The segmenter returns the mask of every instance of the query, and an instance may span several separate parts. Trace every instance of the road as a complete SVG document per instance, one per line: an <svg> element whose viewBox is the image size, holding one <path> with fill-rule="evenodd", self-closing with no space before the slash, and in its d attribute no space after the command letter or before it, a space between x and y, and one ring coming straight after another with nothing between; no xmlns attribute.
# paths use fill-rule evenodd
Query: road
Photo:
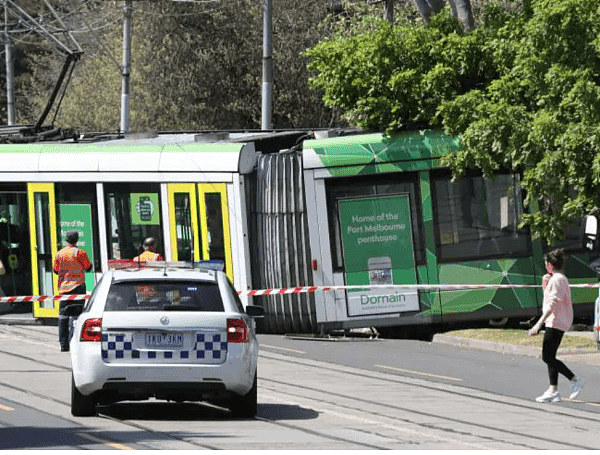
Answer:
<svg viewBox="0 0 600 455"><path fill-rule="evenodd" d="M258 414L255 419L231 419L228 411L205 404L189 403L179 404L154 401L98 407L98 417L76 418L70 415L70 357L59 351L56 327L32 326L0 326L0 449L143 449L195 450L199 449L254 450L427 449L431 450L496 449L600 449L600 419L597 380L598 366L571 359L589 380L581 400L548 405L535 403L531 398L545 388L545 371L539 359L484 352L440 344L395 340L330 341L294 339L272 335L260 335Z"/></svg>
<svg viewBox="0 0 600 455"><path fill-rule="evenodd" d="M384 372L404 377L421 378L441 384L445 383L527 400L531 400L543 393L548 386L547 368L540 358L475 349L467 349L456 346L410 340L394 340L347 338L332 338L328 341L313 340L305 337L283 336L265 336L260 339L263 351L284 353L293 357L317 360L350 366L374 372ZM600 413L600 351L558 356L577 374L586 379L586 387L578 400L564 400L562 406ZM564 399L570 395L569 382L562 376L559 380L559 390Z"/></svg>

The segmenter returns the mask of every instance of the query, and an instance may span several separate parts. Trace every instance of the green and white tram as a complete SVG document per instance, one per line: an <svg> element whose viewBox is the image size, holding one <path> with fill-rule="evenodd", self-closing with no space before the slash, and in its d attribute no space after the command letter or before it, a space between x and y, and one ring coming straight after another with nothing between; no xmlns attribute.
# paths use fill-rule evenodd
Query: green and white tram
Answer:
<svg viewBox="0 0 600 455"><path fill-rule="evenodd" d="M0 256L8 271L0 282L6 295L54 295L57 289L57 277L52 272L52 262L57 252L65 243L64 237L68 230L79 230L80 238L78 246L86 251L93 263L93 269L86 277L87 290L91 290L110 259L130 259L138 255L144 238L151 236L157 240L157 250L168 260L185 260L218 259L224 261L226 273L239 289L246 289L249 285L249 263L244 196L244 174L253 170L256 163L256 154L252 143L200 143L194 141L194 135L177 134L144 140L117 140L87 143L40 143L0 145ZM47 301L34 303L33 313L36 318L57 318L58 302Z"/></svg>
<svg viewBox="0 0 600 455"><path fill-rule="evenodd" d="M64 233L75 228L80 234L79 246L87 251L95 267L85 280L90 291L110 260L135 258L145 237L154 237L165 260L224 260L226 273L239 291L306 286L355 286L351 289L322 292L241 297L243 302L264 306L266 315L258 324L267 333L316 333L376 326L382 334L428 336L448 323L531 318L541 313L540 289L489 289L456 291L389 289L384 291L368 286L382 284L540 284L544 244L531 240L528 231L517 227L524 208L518 175L500 173L491 181L474 172L453 184L449 171L440 167L439 158L458 149L458 141L437 131L414 131L387 138L380 134L351 134L319 139L310 131L261 134L221 134L209 142L206 134L160 134L156 137L0 144L0 257L8 271L0 280L5 295L55 295L57 278L51 272L52 259L64 243ZM566 271L572 283L594 282L596 276L576 226L563 245L572 253ZM595 289L573 289L576 315L592 315ZM36 318L56 318L59 302L36 302L32 312Z"/></svg>
<svg viewBox="0 0 600 455"><path fill-rule="evenodd" d="M390 137L374 134L305 141L303 145L304 174L315 285L379 285L384 284L455 285L539 285L544 272L542 255L546 246L540 241L532 241L528 231L517 227L524 209L518 174L500 173L490 180L475 171L454 183L448 170L440 167L439 158L444 154L459 150L460 144L456 139L435 131L415 131ZM542 297L540 288L513 288L452 291L366 288L316 294L317 319L325 331L358 327L377 327L380 332L387 335L427 337L446 324L481 321L501 324L510 318L526 320L541 314ZM590 257L584 247L578 226L572 226L563 245L571 254L566 271L572 284L594 282L595 272L589 267ZM596 290L575 287L572 291L577 316L588 317L592 316Z"/></svg>

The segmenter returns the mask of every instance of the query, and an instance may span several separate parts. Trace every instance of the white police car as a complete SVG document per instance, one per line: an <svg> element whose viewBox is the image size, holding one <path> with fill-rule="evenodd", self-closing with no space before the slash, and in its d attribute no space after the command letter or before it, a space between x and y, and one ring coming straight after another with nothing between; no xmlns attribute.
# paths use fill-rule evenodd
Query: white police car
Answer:
<svg viewBox="0 0 600 455"><path fill-rule="evenodd" d="M224 272L166 263L149 263L143 267L134 265L117 270L108 270L102 277L76 321L70 345L72 368L72 392L71 411L74 416L95 415L95 405L128 400L162 399L177 401L210 401L230 409L235 417L254 417L257 409L257 368L258 348L253 317L262 316L263 308L255 306L244 308L236 292Z"/></svg>

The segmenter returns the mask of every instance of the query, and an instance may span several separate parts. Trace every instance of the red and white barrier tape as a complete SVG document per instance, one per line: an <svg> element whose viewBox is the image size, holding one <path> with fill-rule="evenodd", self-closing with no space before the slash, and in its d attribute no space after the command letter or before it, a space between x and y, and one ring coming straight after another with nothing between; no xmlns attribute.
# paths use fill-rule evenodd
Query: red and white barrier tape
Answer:
<svg viewBox="0 0 600 455"><path fill-rule="evenodd" d="M51 300L55 301L70 300L78 300L89 299L90 294L85 294L83 295L65 295L43 296L20 296L0 297L0 303L9 303L32 302L39 302Z"/></svg>
<svg viewBox="0 0 600 455"><path fill-rule="evenodd" d="M519 285L515 284L481 285L411 285L403 285L392 284L388 285L353 285L331 286L311 286L284 288L279 288L256 290L238 291L239 296L251 296L278 295L308 293L345 290L380 289L413 290L423 290L454 291L471 290L494 289L540 288L542 285ZM0 303L38 302L52 300L56 301L69 300L80 300L89 299L90 294L85 294L81 295L30 296L22 296L0 297ZM570 288L600 288L600 283L585 283L583 284L570 284Z"/></svg>
<svg viewBox="0 0 600 455"><path fill-rule="evenodd" d="M438 290L455 291L466 290L489 289L541 288L541 285L520 285L508 284L504 285L500 284L496 285L406 285L389 284L391 285L354 285L332 286L312 286L288 288L270 289L242 291L238 291L238 295L249 296L276 295L287 294L310 293L318 291L354 290L371 289L389 289L412 290ZM583 284L571 284L570 287L575 288L600 288L600 283L587 283Z"/></svg>

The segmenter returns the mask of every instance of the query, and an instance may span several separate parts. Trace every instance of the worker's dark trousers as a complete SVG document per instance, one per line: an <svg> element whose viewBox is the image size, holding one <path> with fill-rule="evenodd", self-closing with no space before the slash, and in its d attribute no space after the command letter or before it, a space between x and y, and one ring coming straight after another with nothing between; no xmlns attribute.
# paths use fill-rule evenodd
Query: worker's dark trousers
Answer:
<svg viewBox="0 0 600 455"><path fill-rule="evenodd" d="M86 300L75 300L71 301L65 300L61 300L59 304L58 330L59 334L59 343L62 349L68 349L70 340L72 335L71 321L72 317L68 315L67 306L76 304L83 305ZM82 295L86 293L86 285L81 285L70 291L62 293L64 295Z"/></svg>

